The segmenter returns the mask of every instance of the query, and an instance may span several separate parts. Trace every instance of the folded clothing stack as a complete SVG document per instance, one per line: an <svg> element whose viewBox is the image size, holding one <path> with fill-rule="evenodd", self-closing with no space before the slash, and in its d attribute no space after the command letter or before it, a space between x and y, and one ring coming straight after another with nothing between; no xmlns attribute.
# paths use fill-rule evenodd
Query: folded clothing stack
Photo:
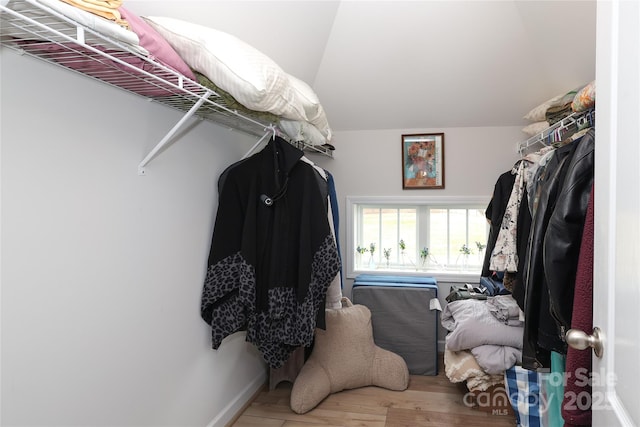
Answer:
<svg viewBox="0 0 640 427"><path fill-rule="evenodd" d="M122 4L122 0L60 0L78 8L115 22L122 27L129 29L129 25L127 21L123 19L118 9Z"/></svg>

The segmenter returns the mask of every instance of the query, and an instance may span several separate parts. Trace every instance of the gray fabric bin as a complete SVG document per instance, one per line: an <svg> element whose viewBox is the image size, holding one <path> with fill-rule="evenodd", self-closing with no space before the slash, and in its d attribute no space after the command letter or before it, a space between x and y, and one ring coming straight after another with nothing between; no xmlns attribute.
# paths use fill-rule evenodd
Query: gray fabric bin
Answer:
<svg viewBox="0 0 640 427"><path fill-rule="evenodd" d="M430 303L432 299L437 298L437 286L434 279L429 278L432 283L407 283L408 278L404 277L402 282L388 282L378 279L372 281L356 278L352 291L352 303L365 305L371 311L374 340L377 345L401 356L406 361L410 374L421 375L437 375L438 371L437 339L438 323L438 310L430 310ZM393 281L395 276L389 276L388 280Z"/></svg>

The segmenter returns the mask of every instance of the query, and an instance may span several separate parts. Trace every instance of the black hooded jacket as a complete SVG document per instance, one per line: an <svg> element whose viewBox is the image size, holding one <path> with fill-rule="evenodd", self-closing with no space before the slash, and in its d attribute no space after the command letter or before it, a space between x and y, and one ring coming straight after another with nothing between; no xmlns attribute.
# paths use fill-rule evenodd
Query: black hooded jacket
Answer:
<svg viewBox="0 0 640 427"><path fill-rule="evenodd" d="M201 303L201 317L212 327L212 346L217 349L224 337L241 330L247 330L247 340L256 345L267 363L273 368L281 367L295 347L311 345L316 326L324 328L324 304L327 288L339 271L340 265L335 239L328 221L328 190L326 182L311 164L300 160L304 153L277 136L260 152L227 168L219 178L219 201Z"/></svg>

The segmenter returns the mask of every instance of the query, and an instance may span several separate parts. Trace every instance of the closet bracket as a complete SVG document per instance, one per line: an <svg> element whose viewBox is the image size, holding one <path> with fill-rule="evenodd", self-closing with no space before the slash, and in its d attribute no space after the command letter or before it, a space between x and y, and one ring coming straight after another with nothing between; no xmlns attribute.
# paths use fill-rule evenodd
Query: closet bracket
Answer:
<svg viewBox="0 0 640 427"><path fill-rule="evenodd" d="M186 121L190 119L209 97L213 92L208 90L185 114L178 122L147 155L140 163L138 166L138 175L145 175L146 171L145 167L170 140L185 123Z"/></svg>

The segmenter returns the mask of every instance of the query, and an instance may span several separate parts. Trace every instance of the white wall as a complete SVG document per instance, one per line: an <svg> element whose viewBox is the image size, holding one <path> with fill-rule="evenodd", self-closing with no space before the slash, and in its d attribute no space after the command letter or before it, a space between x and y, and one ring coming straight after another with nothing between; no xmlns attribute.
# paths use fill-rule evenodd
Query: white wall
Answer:
<svg viewBox="0 0 640 427"><path fill-rule="evenodd" d="M200 296L217 202L216 179L224 168L240 158L257 139L204 122L197 122L147 167L147 176L137 176L137 165L182 115L170 109L2 48L1 57L1 195L2 293L1 320L2 426L222 426L266 380L266 368L259 355L240 333L226 339L218 351L210 349L210 329L199 317Z"/></svg>

